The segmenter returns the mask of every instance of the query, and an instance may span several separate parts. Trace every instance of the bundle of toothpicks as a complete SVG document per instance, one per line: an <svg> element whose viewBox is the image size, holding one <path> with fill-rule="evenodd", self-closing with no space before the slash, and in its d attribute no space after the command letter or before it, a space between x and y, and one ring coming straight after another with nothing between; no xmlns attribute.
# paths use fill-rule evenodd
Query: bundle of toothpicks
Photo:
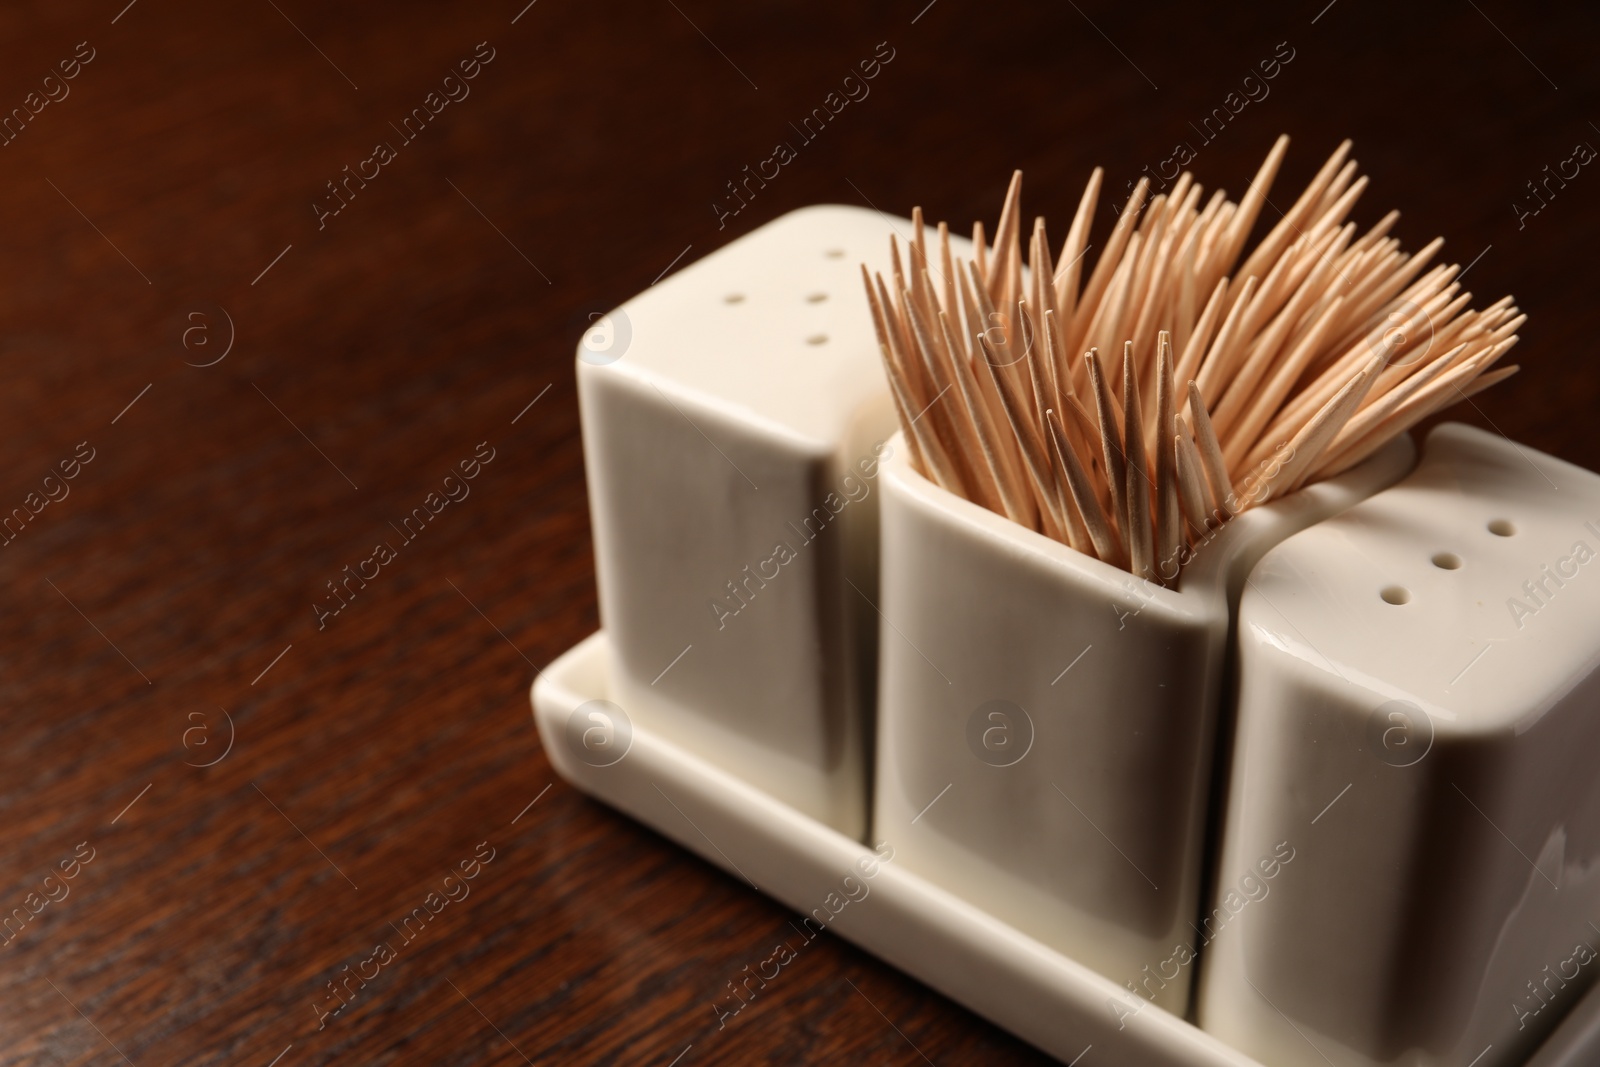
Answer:
<svg viewBox="0 0 1600 1067"><path fill-rule="evenodd" d="M1059 255L1053 259L1043 217L1035 220L1023 258L1020 170L1013 176L991 246L975 224L970 261L952 256L947 225L937 226L937 249L929 248L920 208L914 212L908 264L891 236L891 281L862 271L904 438L915 470L941 487L1076 549L1152 581L1172 585L1195 548L1238 513L1349 469L1430 414L1511 376L1517 366L1496 367L1525 319L1507 296L1479 312L1456 280L1460 266L1430 265L1443 239L1407 255L1388 234L1399 214L1391 211L1363 234L1346 217L1367 186L1344 142L1248 256L1244 248L1288 147L1280 137L1237 204L1218 191L1201 206L1202 188L1185 172L1165 194L1148 197L1148 180L1139 181L1089 271L1084 266L1103 173L1092 172Z"/></svg>

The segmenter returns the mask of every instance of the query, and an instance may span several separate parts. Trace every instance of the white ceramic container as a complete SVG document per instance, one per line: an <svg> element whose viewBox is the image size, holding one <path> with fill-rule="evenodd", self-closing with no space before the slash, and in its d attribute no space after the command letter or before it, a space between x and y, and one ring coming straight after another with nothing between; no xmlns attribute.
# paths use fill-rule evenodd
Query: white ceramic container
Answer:
<svg viewBox="0 0 1600 1067"><path fill-rule="evenodd" d="M1523 1063L1600 972L1600 606L1600 476L1478 430L1447 424L1432 431L1416 471L1394 487L1284 542L1261 560L1242 599L1239 618L1241 673L1236 751L1198 1012L1203 1028L1262 1061L1283 1067L1494 1067ZM1269 882L1260 876L1260 858L1293 854Z"/></svg>
<svg viewBox="0 0 1600 1067"><path fill-rule="evenodd" d="M612 699L634 719L852 838L864 835L876 617L868 600L876 586L877 469L895 420L858 265L885 259L891 231L908 237L911 223L855 208L830 206L792 212L652 286L594 325L579 348L577 369L602 621L613 643Z"/></svg>
<svg viewBox="0 0 1600 1067"><path fill-rule="evenodd" d="M1257 558L1284 538L1357 502L1405 474L1414 454L1404 438L1341 477L1242 513L1200 547L1174 590L1143 581L949 493L917 474L900 450L882 467L882 546L879 717L873 835L894 842L901 864L1041 942L1081 962L1125 988L1131 1009L1146 1001L1183 1014L1196 967L1179 952L1198 913L1215 738L1223 717L1232 604Z"/></svg>

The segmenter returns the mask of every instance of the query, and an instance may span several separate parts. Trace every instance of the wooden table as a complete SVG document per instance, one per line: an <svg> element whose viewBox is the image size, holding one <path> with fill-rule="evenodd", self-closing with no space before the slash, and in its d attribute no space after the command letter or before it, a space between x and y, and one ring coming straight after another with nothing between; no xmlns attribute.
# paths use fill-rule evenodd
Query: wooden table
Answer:
<svg viewBox="0 0 1600 1067"><path fill-rule="evenodd" d="M1200 180L1238 192L1279 130L1295 136L1283 187L1301 182L1346 134L1374 181L1360 218L1400 205L1409 248L1443 232L1485 302L1511 290L1532 317L1518 355L1529 370L1456 415L1590 467L1600 467L1593 315L1600 174L1528 190L1600 137L1592 14L1528 12L1499 0L1422 6L1322 0L1245 12L1191 4L1160 9L1084 1L1051 14L950 0L860 4L573 3L385 4L342 13L300 0L215 5L183 0L77 0L0 9L0 108L23 108L1 135L0 509L17 508L0 560L11 609L0 615L0 909L28 917L0 948L0 1064L155 1064L1039 1063L1039 1054L847 945L826 938L722 1030L711 1005L787 931L784 909L555 780L531 724L526 691L535 670L598 626L571 359L582 325L663 275L795 206L830 200L991 224L1012 167L1027 168L1031 207L1064 224L1090 165L1105 164L1113 190L1189 141ZM729 183L770 153L882 41L893 55L869 87L738 213L718 217ZM476 453L489 458L410 542L395 527ZM1259 97L1201 130L1234 91ZM1244 80L1277 57L1275 78Z"/></svg>

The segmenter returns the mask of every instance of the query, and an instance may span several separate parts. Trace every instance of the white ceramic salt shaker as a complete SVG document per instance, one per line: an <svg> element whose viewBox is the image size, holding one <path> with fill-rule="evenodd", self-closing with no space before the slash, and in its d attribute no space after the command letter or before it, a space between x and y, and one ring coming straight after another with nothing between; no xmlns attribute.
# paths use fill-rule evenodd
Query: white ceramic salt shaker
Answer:
<svg viewBox="0 0 1600 1067"><path fill-rule="evenodd" d="M858 839L866 832L869 719L877 619L869 602L876 585L878 467L895 419L859 271L862 260L881 258L896 227L904 239L911 223L851 207L823 206L793 211L652 286L594 325L579 348L577 370L602 622L611 642L614 708L830 826ZM615 730L614 709L596 729Z"/></svg>
<svg viewBox="0 0 1600 1067"><path fill-rule="evenodd" d="M1199 1019L1204 1028L1255 1058L1282 1067L1506 1067L1523 1062L1600 970L1600 672L1600 476L1483 431L1447 423L1430 433L1418 469L1396 486L1284 542L1261 560L1242 599L1239 621L1241 668L1238 731L1217 890L1206 918ZM1273 879L1263 878L1262 857L1280 856Z"/></svg>

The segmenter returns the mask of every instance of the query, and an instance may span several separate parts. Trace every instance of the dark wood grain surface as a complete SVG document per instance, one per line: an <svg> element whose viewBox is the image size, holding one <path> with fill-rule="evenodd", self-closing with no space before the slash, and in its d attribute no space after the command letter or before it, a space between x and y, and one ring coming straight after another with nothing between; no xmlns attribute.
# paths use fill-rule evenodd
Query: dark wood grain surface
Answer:
<svg viewBox="0 0 1600 1067"><path fill-rule="evenodd" d="M823 939L722 1030L711 1004L786 932L786 910L557 781L532 728L526 690L536 670L598 626L571 357L586 318L788 209L825 200L991 222L1012 167L1028 170L1028 207L1065 223L1090 166L1104 164L1113 190L1190 141L1199 180L1238 192L1277 132L1294 136L1284 187L1303 181L1344 135L1373 179L1360 219L1400 206L1409 248L1442 233L1485 302L1512 291L1532 317L1517 355L1527 370L1458 416L1590 467L1600 467L1594 300L1600 173L1588 166L1535 199L1528 188L1600 138L1595 16L1488 0L1412 5L1345 0L1265 5L982 4L953 0L838 5L498 0L458 5L74 0L0 7L0 109L20 108L0 153L0 510L41 508L0 551L8 608L0 617L0 911L31 916L0 950L0 1064L360 1064L1043 1063L1030 1048L840 941ZM883 41L896 58L744 211L721 221L712 205ZM317 619L339 579L485 441L494 459L335 616ZM1294 56L1209 143L1193 128L1283 44ZM409 142L394 128L477 52L476 74ZM380 141L396 147L372 178L336 200L326 184L365 164ZM318 1026L333 981L377 969L345 1009ZM432 902L439 910L410 942L393 925ZM444 878L486 854L469 883Z"/></svg>

